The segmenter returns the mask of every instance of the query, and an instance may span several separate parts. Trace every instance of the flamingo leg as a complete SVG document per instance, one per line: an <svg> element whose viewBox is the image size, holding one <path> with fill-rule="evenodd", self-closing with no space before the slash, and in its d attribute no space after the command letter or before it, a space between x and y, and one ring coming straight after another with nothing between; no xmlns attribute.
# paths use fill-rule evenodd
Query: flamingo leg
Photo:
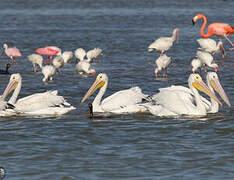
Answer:
<svg viewBox="0 0 234 180"><path fill-rule="evenodd" d="M226 36L224 36L228 41L231 45L233 47L231 48L230 49L230 50L234 50L234 45L230 39Z"/></svg>

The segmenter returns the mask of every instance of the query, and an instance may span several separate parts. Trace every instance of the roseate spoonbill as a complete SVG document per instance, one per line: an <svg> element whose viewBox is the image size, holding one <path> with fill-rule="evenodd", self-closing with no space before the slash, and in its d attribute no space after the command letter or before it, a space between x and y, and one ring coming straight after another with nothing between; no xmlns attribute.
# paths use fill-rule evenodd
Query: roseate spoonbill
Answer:
<svg viewBox="0 0 234 180"><path fill-rule="evenodd" d="M199 42L200 47L197 49L211 53L212 55L216 55L215 54L220 52L220 47L222 51L222 57L224 57L226 53L225 54L225 49L224 49L222 41L219 40L218 44L216 44L216 41L212 39L208 38L207 39L199 38L201 39L197 39L198 44Z"/></svg>
<svg viewBox="0 0 234 180"><path fill-rule="evenodd" d="M167 76L167 67L170 65L171 61L171 57L169 57L165 54L161 55L160 54L159 58L157 58L155 62L157 66L155 70L155 76L157 80L158 76L158 72L162 71L163 70L164 70L163 77L166 78Z"/></svg>
<svg viewBox="0 0 234 180"><path fill-rule="evenodd" d="M12 63L14 64L15 63L15 59L22 56L22 55L18 48L14 47L10 48L9 49L7 44L3 44L3 50L1 54L2 57L5 51L6 55L12 59Z"/></svg>
<svg viewBox="0 0 234 180"><path fill-rule="evenodd" d="M203 19L203 24L200 30L200 35L204 38L208 38L214 35L215 35L221 39L221 37L223 37L227 39L230 44L231 44L232 48L230 48L230 50L234 50L234 45L228 37L228 36L233 34L234 32L234 26L230 26L229 24L223 23L213 23L208 26L208 29L207 34L204 34L204 30L206 25L207 25L207 21L206 17L202 14L196 14L198 15L194 16L192 20L193 24L194 25L197 20L202 19Z"/></svg>
<svg viewBox="0 0 234 180"><path fill-rule="evenodd" d="M213 61L213 57L210 53L201 51L197 51L197 55L196 53L197 56L201 61L204 66L206 72L206 65L212 68L214 68L214 71L217 72L218 70L218 65L216 63L212 63Z"/></svg>
<svg viewBox="0 0 234 180"><path fill-rule="evenodd" d="M37 72L37 66L39 66L42 70L43 61L43 57L41 55L37 54L32 54L28 56L28 60L32 63L33 67L33 71L36 72Z"/></svg>
<svg viewBox="0 0 234 180"><path fill-rule="evenodd" d="M78 73L82 74L86 73L84 74L92 74L94 77L96 75L96 71L93 69L89 67L91 66L90 63L84 60L83 61L79 61L76 66L76 69Z"/></svg>
<svg viewBox="0 0 234 180"><path fill-rule="evenodd" d="M52 57L56 55L60 52L62 52L56 49L51 48L51 46L46 46L48 47L39 48L34 51L39 54L48 56L50 59L50 65L52 62ZM48 62L48 59L47 60Z"/></svg>
<svg viewBox="0 0 234 180"><path fill-rule="evenodd" d="M177 42L178 44L179 36L179 29L177 28L175 29L174 29L171 37L162 37L158 39L157 39L152 43L149 45L148 50L150 52L154 50L162 52L161 53L162 56L164 52L170 49L173 44L174 40L175 41L177 35Z"/></svg>
<svg viewBox="0 0 234 180"><path fill-rule="evenodd" d="M62 54L63 59L65 64L68 63L70 63L73 57L73 52L71 51L64 51Z"/></svg>
<svg viewBox="0 0 234 180"><path fill-rule="evenodd" d="M107 88L108 84L108 77L105 73L100 73L93 84L87 92L83 98L81 102L84 103L86 99L90 96L99 88L101 88L100 89L97 95L92 104L93 108L93 112L104 112L102 113L109 112L119 114L130 113L134 113L141 112L140 102L141 104L143 100L143 99L147 99L148 95L142 93L142 91L138 86L134 87L124 90L119 91L102 100L102 98Z"/></svg>
<svg viewBox="0 0 234 180"><path fill-rule="evenodd" d="M52 65L45 65L47 66L43 66L42 69L42 73L44 76L43 80L41 81L45 82L48 81L52 81L53 80L53 76L54 76L56 72L56 68Z"/></svg>
<svg viewBox="0 0 234 180"><path fill-rule="evenodd" d="M18 74L12 74L9 81L8 85L3 94L2 98L4 99L8 96L10 92L14 90L13 94L9 101L9 103L10 103L15 106L14 110L15 109L19 111L23 114L38 115L61 115L66 113L76 108L74 107L66 101L64 97L62 96L57 95L58 91L56 90L52 91L48 91L41 93L36 93L17 100L19 94L21 89L22 83L22 79L21 75L17 73Z"/></svg>
<svg viewBox="0 0 234 180"><path fill-rule="evenodd" d="M192 69L192 73L196 73L196 72L198 68L201 69L202 65L202 63L200 59L194 58L191 62Z"/></svg>
<svg viewBox="0 0 234 180"><path fill-rule="evenodd" d="M9 71L8 71L11 66L11 64L9 63L7 63L5 69L3 70L4 69L0 69L0 74L10 74Z"/></svg>

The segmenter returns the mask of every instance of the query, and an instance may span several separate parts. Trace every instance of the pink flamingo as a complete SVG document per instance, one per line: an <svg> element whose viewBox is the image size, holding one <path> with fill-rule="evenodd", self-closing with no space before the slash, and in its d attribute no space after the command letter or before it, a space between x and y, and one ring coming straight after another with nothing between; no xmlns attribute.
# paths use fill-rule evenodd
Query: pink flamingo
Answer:
<svg viewBox="0 0 234 180"><path fill-rule="evenodd" d="M208 30L207 34L204 34L204 30L207 23L207 21L206 17L202 14L196 14L198 15L194 16L192 20L192 21L194 25L196 21L200 19L203 19L203 24L200 30L200 35L204 38L208 38L214 35L215 35L220 38L220 42L221 41L221 37L223 37L227 39L228 41L232 46L233 47L229 49L231 50L234 50L234 45L231 41L227 36L234 34L234 26L230 26L229 24L223 23L213 23L208 26Z"/></svg>
<svg viewBox="0 0 234 180"><path fill-rule="evenodd" d="M50 47L51 46L46 46L48 47L39 48L35 50L35 52L41 55L45 55L49 57L50 59L50 65L52 61L52 57L58 54L59 51ZM47 57L47 61L48 63L48 59Z"/></svg>
<svg viewBox="0 0 234 180"><path fill-rule="evenodd" d="M18 48L14 47L10 48L9 49L7 44L4 44L3 46L3 50L1 54L2 57L5 51L6 55L12 59L12 64L16 63L15 62L15 58L21 57L22 55Z"/></svg>

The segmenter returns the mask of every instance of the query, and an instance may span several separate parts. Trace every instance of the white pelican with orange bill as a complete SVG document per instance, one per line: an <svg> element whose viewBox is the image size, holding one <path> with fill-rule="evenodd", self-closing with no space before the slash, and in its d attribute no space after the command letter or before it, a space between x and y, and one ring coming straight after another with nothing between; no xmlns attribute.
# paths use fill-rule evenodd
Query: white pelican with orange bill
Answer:
<svg viewBox="0 0 234 180"><path fill-rule="evenodd" d="M208 95L208 96L219 104L222 105L222 104L208 86L203 82L201 77L197 74L192 74L189 76L188 83L189 89L185 87L181 86L172 86L167 88L163 88L159 89L161 91L155 95L151 98L155 101L155 105L148 105L146 106L150 112L154 115L159 116L176 116L180 115L199 116L204 116L208 113L209 105L209 101L199 95L198 90Z"/></svg>
<svg viewBox="0 0 234 180"><path fill-rule="evenodd" d="M105 73L101 73L97 76L96 80L90 88L83 98L81 102L83 103L90 96L99 88L100 88L99 92L95 98L92 104L93 108L93 112L104 112L120 114L129 113L133 113L142 112L145 107L141 106L141 103L143 99L147 99L148 95L143 94L140 88L138 87L134 87L125 90L119 91L115 93L101 101L102 98L106 90L108 83L108 77Z"/></svg>
<svg viewBox="0 0 234 180"><path fill-rule="evenodd" d="M21 76L18 72L17 74L13 74L11 75L9 83L2 96L2 99L5 100L10 93L10 92L14 90L13 94L8 102L14 106L15 106L14 110L23 114L34 115L61 115L66 113L76 108L72 106L67 102L66 101L63 96L58 96L57 94L57 90L44 92L45 93L36 93L17 100L17 98L21 89L22 84L22 80Z"/></svg>

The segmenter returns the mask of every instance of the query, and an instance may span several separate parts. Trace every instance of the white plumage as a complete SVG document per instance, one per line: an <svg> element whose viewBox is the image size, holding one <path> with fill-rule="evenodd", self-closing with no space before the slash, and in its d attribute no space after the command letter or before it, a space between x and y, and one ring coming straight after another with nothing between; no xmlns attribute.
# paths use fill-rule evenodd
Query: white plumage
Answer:
<svg viewBox="0 0 234 180"><path fill-rule="evenodd" d="M82 74L86 73L84 74L92 74L94 76L96 75L96 71L92 68L89 66L91 66L90 63L84 60L83 61L79 61L76 65L76 69L78 73Z"/></svg>
<svg viewBox="0 0 234 180"><path fill-rule="evenodd" d="M177 42L178 40L178 35L179 31L176 27L176 29L174 29L171 37L162 37L158 39L157 39L152 43L149 45L148 50L150 52L156 50L156 51L160 51L161 53L161 55L166 51L170 49L173 44L174 40L175 42L176 36L177 34Z"/></svg>
<svg viewBox="0 0 234 180"><path fill-rule="evenodd" d="M53 64L57 71L60 72L59 69L63 67L64 63L64 61L62 55L61 56L60 54L56 56L53 60Z"/></svg>
<svg viewBox="0 0 234 180"><path fill-rule="evenodd" d="M192 71L194 73L196 73L197 69L202 67L202 63L200 59L196 58L195 58L191 61Z"/></svg>
<svg viewBox="0 0 234 180"><path fill-rule="evenodd" d="M42 68L43 62L43 57L41 55L37 54L32 54L28 56L28 60L32 63L34 71L35 72L37 72L37 67L38 65L41 69Z"/></svg>
<svg viewBox="0 0 234 180"><path fill-rule="evenodd" d="M62 56L65 64L66 63L70 63L72 60L73 56L73 52L71 51L64 51L62 54Z"/></svg>
<svg viewBox="0 0 234 180"><path fill-rule="evenodd" d="M141 106L142 101L144 98L147 99L148 95L143 94L140 88L139 87L135 87L117 92L108 97L101 101L102 97L104 94L106 90L108 83L108 78L106 74L102 73L101 73L97 76L96 80L90 88L82 100L82 103L99 88L100 88L99 92L94 100L92 104L93 106L93 112L108 112L120 114L125 113L132 113L141 112L146 107Z"/></svg>
<svg viewBox="0 0 234 180"><path fill-rule="evenodd" d="M150 112L154 115L159 116L175 116L182 115L199 116L203 116L207 114L208 105L203 102L203 99L205 99L200 96L197 90L199 90L205 93L216 101L220 104L222 104L211 90L207 87L198 74L191 74L189 77L188 81L189 89L185 87L181 86L172 86L167 88L163 88L159 89L161 91L152 97L155 103L155 105L148 105L146 106ZM207 100L205 100L205 101L209 103Z"/></svg>
<svg viewBox="0 0 234 180"><path fill-rule="evenodd" d="M198 42L200 46L199 49L203 51L205 51L211 53L211 54L215 52L215 53L219 53L220 51L220 47L221 49L223 45L221 41L220 40L217 44L216 41L210 38L205 39L203 38L199 38L201 39L197 39L197 43Z"/></svg>
<svg viewBox="0 0 234 180"><path fill-rule="evenodd" d="M76 108L72 106L61 96L58 96L57 93L59 93L55 90L56 91L49 91L42 93L38 93L22 98L17 101L17 98L21 89L22 83L22 79L20 74L12 74L8 85L6 89L3 94L3 97L6 98L11 91L14 90L14 92L12 96L9 101L9 103L13 104L15 106L15 110L24 114L37 115L61 115L66 113Z"/></svg>
<svg viewBox="0 0 234 180"><path fill-rule="evenodd" d="M215 63L213 63L213 57L210 53L201 51L197 51L197 54L196 54L199 59L200 59L202 63L206 68L206 65L212 68L214 68L214 70L216 73L218 69L218 65Z"/></svg>
<svg viewBox="0 0 234 180"><path fill-rule="evenodd" d="M53 76L54 76L56 72L56 68L52 65L45 65L47 66L43 66L42 69L42 74L44 75L43 82L51 80L53 80Z"/></svg>
<svg viewBox="0 0 234 180"><path fill-rule="evenodd" d="M160 58L157 58L155 62L157 66L155 70L155 75L157 79L158 77L158 72L162 71L163 70L164 70L163 77L165 77L166 79L167 75L167 68L171 63L171 57L169 57L165 54L162 55L158 57Z"/></svg>
<svg viewBox="0 0 234 180"><path fill-rule="evenodd" d="M102 49L98 48L94 48L94 49L88 51L86 55L87 57L87 61L90 62L94 59L97 59L101 54L102 56Z"/></svg>
<svg viewBox="0 0 234 180"><path fill-rule="evenodd" d="M86 55L86 51L82 48L77 48L79 49L76 49L74 53L76 58L80 60L81 61L83 61Z"/></svg>

